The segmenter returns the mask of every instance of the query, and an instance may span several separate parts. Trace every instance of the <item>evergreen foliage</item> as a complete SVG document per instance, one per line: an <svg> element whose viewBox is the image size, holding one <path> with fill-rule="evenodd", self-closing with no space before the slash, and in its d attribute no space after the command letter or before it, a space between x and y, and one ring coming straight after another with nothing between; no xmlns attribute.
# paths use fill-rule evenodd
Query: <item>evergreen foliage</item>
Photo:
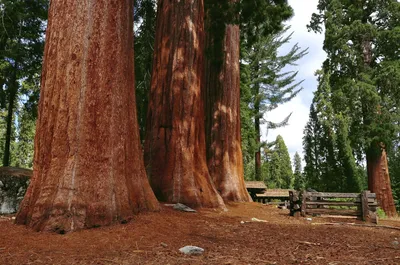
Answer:
<svg viewBox="0 0 400 265"><path fill-rule="evenodd" d="M271 153L270 160L266 163L268 163L269 175L267 179L267 183L269 188L278 188L289 189L293 188L294 182L294 178L290 156L286 145L282 137L283 136L278 135L276 139L274 148L273 148Z"/></svg>
<svg viewBox="0 0 400 265"><path fill-rule="evenodd" d="M294 189L298 190L302 190L305 189L305 181L304 176L302 172L302 167L301 158L298 152L296 152L293 159L293 163L294 173L293 172L294 178Z"/></svg>
<svg viewBox="0 0 400 265"><path fill-rule="evenodd" d="M389 147L397 130L396 121L399 115L399 92L395 92L395 87L399 87L399 69L400 32L399 28L400 10L400 4L397 0L373 1L367 1L321 0L318 5L319 13L313 15L309 28L314 31L321 32L322 25L326 28L325 33L324 49L329 57L324 64L324 69L331 72L330 82L335 95L333 102L336 112L342 112L350 117L349 124L351 145L359 161L366 153L379 155L380 142Z"/></svg>
<svg viewBox="0 0 400 265"><path fill-rule="evenodd" d="M389 164L389 168L392 184L393 195L396 205L397 210L399 211L400 209L400 134L398 138L394 140L389 152L388 153Z"/></svg>
<svg viewBox="0 0 400 265"><path fill-rule="evenodd" d="M365 162L372 165L381 152L381 147L390 147L398 131L399 109L399 94L394 87L399 87L399 57L400 45L399 38L400 4L397 0L372 1L320 0L318 7L318 13L314 14L309 25L309 29L321 33L325 29L324 49L328 58L323 65L323 69L320 73L320 84L314 98L310 111L310 120L306 126L304 140L304 148L306 165L305 170L308 185L320 190L330 190L357 191L361 188L366 188L366 171L363 166Z"/></svg>
<svg viewBox="0 0 400 265"><path fill-rule="evenodd" d="M135 0L135 7L134 19L135 23L135 39L134 43L135 55L135 81L136 101L140 136L143 143L144 140L147 115L148 101L150 90L151 75L152 67L155 37L156 11L156 0Z"/></svg>
<svg viewBox="0 0 400 265"><path fill-rule="evenodd" d="M257 180L261 180L266 179L265 170L261 169L261 163L257 165L257 161L253 162L256 158L256 154L261 153L261 149L268 149L268 144L261 141L261 125L265 123L268 129L273 129L287 125L291 114L277 124L266 119L267 113L277 108L279 105L287 102L294 98L301 90L300 85L302 81L296 82L297 71L287 71L283 69L288 66L295 66L297 61L307 54L307 49L302 49L296 44L285 54L281 55L278 53L281 47L290 42L292 34L288 34L289 28L285 28L276 34L257 38L257 42L255 42L251 45L245 44L242 40L241 83L241 106L242 124L249 128L253 122L254 129L250 129L248 134L241 135L247 140L242 143L243 148L244 162L246 173L252 176ZM249 164L256 164L253 171L249 169ZM246 139L253 137L251 141ZM256 151L252 154L248 151Z"/></svg>
<svg viewBox="0 0 400 265"><path fill-rule="evenodd" d="M33 81L40 73L41 69L44 41L44 37L45 25L47 17L48 1L44 0L33 1L11 0L3 0L0 5L0 15L2 18L2 29L0 32L0 109L1 113L5 114L5 121L0 123L0 127L4 124L5 128L0 129L5 131L1 140L3 149L1 153L3 157L3 165L7 166L16 163L15 159L11 158L16 156L15 152L17 143L19 137L17 134L18 128L16 125L23 127L25 125L21 123L16 124L15 119L21 110L20 107L27 106L34 107L29 111L35 111L34 105L36 105L37 98L32 97L39 86L32 86L28 88L23 88L23 82L39 85ZM20 130L24 133L27 130Z"/></svg>
<svg viewBox="0 0 400 265"><path fill-rule="evenodd" d="M310 110L310 117L304 132L303 144L304 148L306 166L304 172L308 187L323 191L357 192L361 189L360 180L361 176L353 154L348 135L349 128L348 117L340 113L336 114L332 104L333 99L335 96L331 89L329 72L318 71L318 76L319 86L314 95L313 101Z"/></svg>

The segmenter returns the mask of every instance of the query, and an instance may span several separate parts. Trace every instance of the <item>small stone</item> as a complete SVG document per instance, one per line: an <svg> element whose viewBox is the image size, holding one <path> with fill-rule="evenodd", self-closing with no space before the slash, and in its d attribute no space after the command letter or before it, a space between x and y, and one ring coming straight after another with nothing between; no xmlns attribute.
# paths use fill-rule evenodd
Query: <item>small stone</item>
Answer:
<svg viewBox="0 0 400 265"><path fill-rule="evenodd" d="M307 221L312 221L312 218L306 218Z"/></svg>
<svg viewBox="0 0 400 265"><path fill-rule="evenodd" d="M161 241L160 245L165 248L169 246L165 243L163 242L162 242Z"/></svg>
<svg viewBox="0 0 400 265"><path fill-rule="evenodd" d="M181 248L180 247L179 251L184 254L187 255L200 255L204 253L204 249L196 246L186 246Z"/></svg>
<svg viewBox="0 0 400 265"><path fill-rule="evenodd" d="M242 221L239 223L243 224L246 222Z"/></svg>
<svg viewBox="0 0 400 265"><path fill-rule="evenodd" d="M197 211L183 204L179 203L175 204L175 206L174 204L173 209L186 212L195 212Z"/></svg>

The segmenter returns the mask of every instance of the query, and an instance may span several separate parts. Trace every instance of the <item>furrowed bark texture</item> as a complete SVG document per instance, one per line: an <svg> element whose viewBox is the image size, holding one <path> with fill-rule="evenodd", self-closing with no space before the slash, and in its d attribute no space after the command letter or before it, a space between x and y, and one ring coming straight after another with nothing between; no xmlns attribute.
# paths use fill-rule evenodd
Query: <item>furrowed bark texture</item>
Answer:
<svg viewBox="0 0 400 265"><path fill-rule="evenodd" d="M382 148L381 154L377 155L373 153L367 153L367 162L368 182L368 186L372 193L376 193L377 199L381 208L385 211L386 215L392 217L397 215L394 201L392 193L391 184L389 173L387 157L385 148Z"/></svg>
<svg viewBox="0 0 400 265"><path fill-rule="evenodd" d="M34 171L31 183L16 218L16 224L24 224L36 230L48 230L62 233L79 229L107 225L128 220L136 213L143 210L158 210L159 206L146 177L140 144L135 104L133 54L133 1L105 0L94 0L70 1L52 0L50 6L41 85L41 92L35 142Z"/></svg>
<svg viewBox="0 0 400 265"><path fill-rule="evenodd" d="M212 182L207 167L205 149L204 113L204 104L201 95L201 89L202 71L204 66L203 55L204 27L203 23L204 11L203 0L183 0L179 1L167 0L159 0L158 8L155 49L146 134L145 149L145 155L146 167L152 187L157 197L163 201L183 203L193 207L223 207L223 202Z"/></svg>
<svg viewBox="0 0 400 265"><path fill-rule="evenodd" d="M240 118L240 83L239 60L240 29L238 25L226 25L223 45L221 52L222 61L220 65L216 62L212 62L213 58L207 58L205 79L206 124L207 159L209 171L217 190L225 201L251 201L250 197L246 189L244 181L243 163L241 145ZM208 48L212 48L213 44L213 36L207 36L207 44ZM208 35L212 35L212 33L208 31Z"/></svg>

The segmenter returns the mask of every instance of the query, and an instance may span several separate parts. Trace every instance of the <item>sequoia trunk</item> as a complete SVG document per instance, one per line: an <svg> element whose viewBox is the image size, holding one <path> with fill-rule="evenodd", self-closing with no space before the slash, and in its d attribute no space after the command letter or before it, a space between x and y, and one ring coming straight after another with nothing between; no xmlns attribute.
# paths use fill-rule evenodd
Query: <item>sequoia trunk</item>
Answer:
<svg viewBox="0 0 400 265"><path fill-rule="evenodd" d="M207 58L205 82L206 122L207 161L210 174L217 189L225 201L250 201L250 197L246 189L244 181L243 162L241 146L240 115L240 82L239 59L240 30L238 25L226 25L225 29L225 33L221 49L214 55L222 58ZM209 29L207 37L207 49L215 49L213 32Z"/></svg>
<svg viewBox="0 0 400 265"><path fill-rule="evenodd" d="M135 103L133 55L133 1L104 0L60 1L52 0L50 6L41 85L41 93L35 141L34 170L33 177L16 219L16 223L25 224L37 230L49 230L61 233L79 229L107 225L118 222L127 222L137 211L148 210L158 210L159 206L146 177L139 140Z"/></svg>
<svg viewBox="0 0 400 265"><path fill-rule="evenodd" d="M389 173L387 157L385 148L382 148L381 154L377 154L372 150L367 153L367 162L368 184L368 188L372 191L370 192L376 193L377 199L381 208L384 210L387 216L397 216L395 205L392 194L391 183Z"/></svg>
<svg viewBox="0 0 400 265"><path fill-rule="evenodd" d="M158 8L155 49L153 67L145 143L145 156L146 166L152 187L157 197L162 201L179 202L195 207L223 207L223 200L218 194L211 180L206 163L204 121L204 104L201 95L201 88L202 72L204 65L203 55L204 27L203 23L204 11L203 0L183 0L179 1L159 0Z"/></svg>

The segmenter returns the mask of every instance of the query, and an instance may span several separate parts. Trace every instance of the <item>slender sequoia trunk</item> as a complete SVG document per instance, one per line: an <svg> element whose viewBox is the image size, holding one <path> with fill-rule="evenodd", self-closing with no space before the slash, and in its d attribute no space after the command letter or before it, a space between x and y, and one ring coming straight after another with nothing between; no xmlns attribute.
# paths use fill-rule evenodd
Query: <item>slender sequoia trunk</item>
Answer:
<svg viewBox="0 0 400 265"><path fill-rule="evenodd" d="M221 59L220 64L218 58L207 58L206 66L205 87L206 115L206 129L207 159L209 171L217 190L225 201L251 201L250 197L245 187L244 178L243 162L241 146L240 117L240 83L239 60L240 30L238 25L226 25L224 38L220 53ZM207 43L207 49L211 49L214 44L213 39L212 32L208 30Z"/></svg>
<svg viewBox="0 0 400 265"><path fill-rule="evenodd" d="M159 206L146 177L140 145L135 104L133 54L133 1L104 0L62 1L52 0L50 6L41 85L41 93L35 141L34 170L32 180L16 218L16 224L24 224L36 230L48 230L62 233L79 229L107 225L118 222L127 222L137 211L148 210L157 210Z"/></svg>
<svg viewBox="0 0 400 265"><path fill-rule="evenodd" d="M179 1L159 0L158 7L155 48L145 143L145 155L146 167L152 187L157 197L162 201L179 202L195 207L223 207L223 202L216 190L211 180L206 161L204 118L204 105L201 92L202 73L204 65L203 57L204 51L204 27L203 23L204 11L204 5L203 0L183 0Z"/></svg>
<svg viewBox="0 0 400 265"><path fill-rule="evenodd" d="M8 108L6 120L6 134L4 150L3 162L3 166L9 166L10 164L10 149L11 145L12 129L13 120L14 108L16 98L18 87L18 85L16 75L16 69L13 69L12 77L9 81L8 86L8 104L7 108Z"/></svg>

